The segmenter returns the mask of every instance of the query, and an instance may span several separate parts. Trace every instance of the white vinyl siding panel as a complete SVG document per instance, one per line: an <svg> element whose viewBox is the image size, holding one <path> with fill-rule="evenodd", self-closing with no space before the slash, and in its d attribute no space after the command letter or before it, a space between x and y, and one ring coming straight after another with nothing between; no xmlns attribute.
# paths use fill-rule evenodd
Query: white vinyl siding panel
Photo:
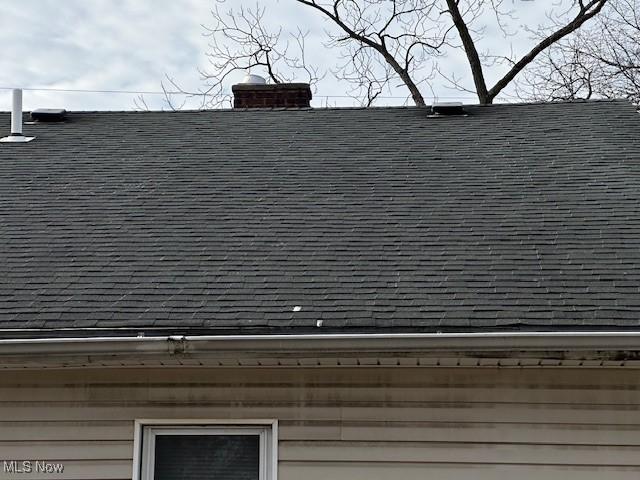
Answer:
<svg viewBox="0 0 640 480"><path fill-rule="evenodd" d="M115 480L132 478L134 419L279 419L279 480L339 480L488 479L516 477L520 480L558 478L565 480L606 478L610 480L640 478L640 371L632 369L566 369L544 368L520 369L478 368L277 368L163 369L113 369L0 372L0 459L43 460L65 464L65 471L55 479L90 479ZM0 472L0 479L45 479L52 475L12 475Z"/></svg>

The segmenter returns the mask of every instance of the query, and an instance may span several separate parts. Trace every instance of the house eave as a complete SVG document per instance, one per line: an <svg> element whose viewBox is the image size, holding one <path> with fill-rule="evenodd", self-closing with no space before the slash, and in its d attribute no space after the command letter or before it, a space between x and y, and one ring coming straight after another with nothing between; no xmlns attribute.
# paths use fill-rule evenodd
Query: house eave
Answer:
<svg viewBox="0 0 640 480"><path fill-rule="evenodd" d="M40 368L138 366L244 366L319 366L328 365L373 366L405 365L502 366L552 365L563 366L640 366L640 331L621 332L609 331L587 332L526 332L369 334L251 335L119 337L21 339L0 339L0 368Z"/></svg>

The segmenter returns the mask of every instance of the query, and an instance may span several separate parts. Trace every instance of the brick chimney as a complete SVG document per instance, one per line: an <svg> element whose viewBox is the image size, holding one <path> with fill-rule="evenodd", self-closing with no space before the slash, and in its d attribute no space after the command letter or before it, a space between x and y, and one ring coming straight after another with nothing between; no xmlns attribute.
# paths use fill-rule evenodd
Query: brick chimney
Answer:
<svg viewBox="0 0 640 480"><path fill-rule="evenodd" d="M301 108L310 107L310 102L312 95L310 85L306 83L286 83L274 84L252 83L241 83L232 86L232 90L234 97L234 108Z"/></svg>

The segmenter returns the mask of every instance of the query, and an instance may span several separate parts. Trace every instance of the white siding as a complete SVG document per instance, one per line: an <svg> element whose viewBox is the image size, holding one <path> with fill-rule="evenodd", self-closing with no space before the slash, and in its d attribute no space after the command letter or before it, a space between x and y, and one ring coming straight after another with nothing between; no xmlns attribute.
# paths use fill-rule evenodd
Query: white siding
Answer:
<svg viewBox="0 0 640 480"><path fill-rule="evenodd" d="M137 418L193 418L208 419L277 418L280 423L280 480L354 480L495 479L499 478L538 479L640 479L640 370L628 369L602 369L396 368L279 368L163 369L113 369L0 372L0 459L45 460L66 465L64 475L11 475L0 472L0 479L131 479L133 446L133 421Z"/></svg>

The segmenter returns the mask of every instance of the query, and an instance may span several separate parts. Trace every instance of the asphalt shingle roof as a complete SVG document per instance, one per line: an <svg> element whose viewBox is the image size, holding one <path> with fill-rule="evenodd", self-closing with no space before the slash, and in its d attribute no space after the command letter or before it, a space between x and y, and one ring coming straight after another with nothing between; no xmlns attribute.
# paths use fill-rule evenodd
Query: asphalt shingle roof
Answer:
<svg viewBox="0 0 640 480"><path fill-rule="evenodd" d="M421 108L323 109L183 112L71 113L69 123L25 125L25 133L38 136L34 142L22 145L0 144L0 337L31 335L117 334L129 331L220 332L368 331L386 329L409 331L547 330L639 327L640 319L640 115L624 101L468 107L469 117L428 118ZM9 114L0 114L0 133L8 132Z"/></svg>

